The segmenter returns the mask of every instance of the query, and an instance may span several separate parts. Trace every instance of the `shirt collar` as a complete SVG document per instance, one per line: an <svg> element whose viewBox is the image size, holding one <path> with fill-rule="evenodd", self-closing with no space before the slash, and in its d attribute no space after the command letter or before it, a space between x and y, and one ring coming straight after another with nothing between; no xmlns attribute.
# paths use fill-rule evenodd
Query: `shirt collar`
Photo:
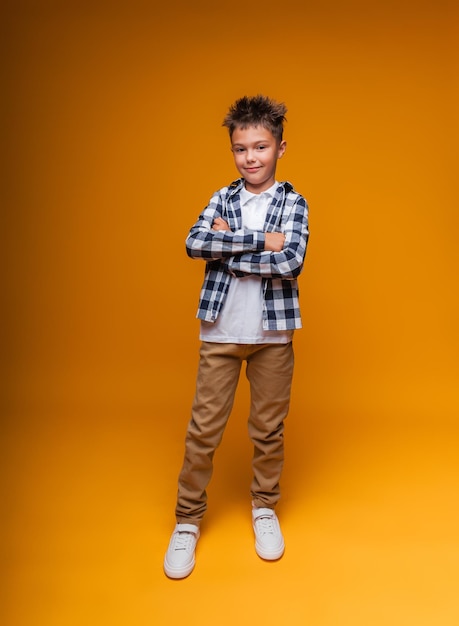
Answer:
<svg viewBox="0 0 459 626"><path fill-rule="evenodd" d="M263 197L268 198L272 198L275 194L275 192L279 184L276 180L275 182L271 187L259 194L254 194L246 190L245 186L242 187L240 191L240 202L243 207L248 202L254 198L259 198Z"/></svg>

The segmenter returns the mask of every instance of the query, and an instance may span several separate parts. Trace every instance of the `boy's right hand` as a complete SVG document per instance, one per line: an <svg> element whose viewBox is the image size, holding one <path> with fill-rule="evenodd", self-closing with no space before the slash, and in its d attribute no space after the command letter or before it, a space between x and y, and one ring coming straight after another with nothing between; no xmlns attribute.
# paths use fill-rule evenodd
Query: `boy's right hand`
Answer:
<svg viewBox="0 0 459 626"><path fill-rule="evenodd" d="M230 228L228 224L223 218L219 217L218 217L214 219L212 226L212 230L217 231L230 231Z"/></svg>
<svg viewBox="0 0 459 626"><path fill-rule="evenodd" d="M285 234L278 232L265 232L265 250L273 252L279 252L283 249L285 242Z"/></svg>

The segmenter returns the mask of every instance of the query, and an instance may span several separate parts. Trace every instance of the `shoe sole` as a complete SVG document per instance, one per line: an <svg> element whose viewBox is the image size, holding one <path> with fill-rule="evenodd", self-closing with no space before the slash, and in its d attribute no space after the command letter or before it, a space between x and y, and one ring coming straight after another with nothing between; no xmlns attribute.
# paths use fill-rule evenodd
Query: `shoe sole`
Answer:
<svg viewBox="0 0 459 626"><path fill-rule="evenodd" d="M283 556L285 549L285 544L283 543L281 547L274 551L265 551L256 541L255 545L255 549L258 556L264 560L274 561L279 559Z"/></svg>
<svg viewBox="0 0 459 626"><path fill-rule="evenodd" d="M164 564L164 571L166 576L172 579L181 579L186 577L191 574L195 566L195 559L188 565L186 567L178 568L171 567L167 562L167 559L165 559Z"/></svg>

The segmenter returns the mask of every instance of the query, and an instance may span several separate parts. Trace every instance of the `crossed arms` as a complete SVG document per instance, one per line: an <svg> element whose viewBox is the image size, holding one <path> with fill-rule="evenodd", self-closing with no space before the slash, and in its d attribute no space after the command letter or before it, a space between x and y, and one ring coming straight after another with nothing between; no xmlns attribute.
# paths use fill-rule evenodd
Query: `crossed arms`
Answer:
<svg viewBox="0 0 459 626"><path fill-rule="evenodd" d="M284 210L280 227L281 232L265 232L242 229L233 232L228 223L222 216L219 203L210 203L200 216L190 231L186 241L187 254L192 258L218 262L221 269L237 277L253 275L269 278L280 278L292 281L299 275L303 267L309 233L308 228L308 210L306 202L302 196L296 195L296 201Z"/></svg>

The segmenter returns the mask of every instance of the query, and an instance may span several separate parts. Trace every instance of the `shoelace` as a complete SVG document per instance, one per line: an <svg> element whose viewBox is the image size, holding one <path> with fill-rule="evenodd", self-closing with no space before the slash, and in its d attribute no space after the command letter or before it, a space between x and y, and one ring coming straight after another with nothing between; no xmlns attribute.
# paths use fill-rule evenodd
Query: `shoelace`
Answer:
<svg viewBox="0 0 459 626"><path fill-rule="evenodd" d="M194 535L190 532L185 531L183 532L178 532L175 537L175 541L174 550L188 550L191 548Z"/></svg>
<svg viewBox="0 0 459 626"><path fill-rule="evenodd" d="M273 518L270 516L262 516L256 519L255 523L260 534L274 534L275 531Z"/></svg>

